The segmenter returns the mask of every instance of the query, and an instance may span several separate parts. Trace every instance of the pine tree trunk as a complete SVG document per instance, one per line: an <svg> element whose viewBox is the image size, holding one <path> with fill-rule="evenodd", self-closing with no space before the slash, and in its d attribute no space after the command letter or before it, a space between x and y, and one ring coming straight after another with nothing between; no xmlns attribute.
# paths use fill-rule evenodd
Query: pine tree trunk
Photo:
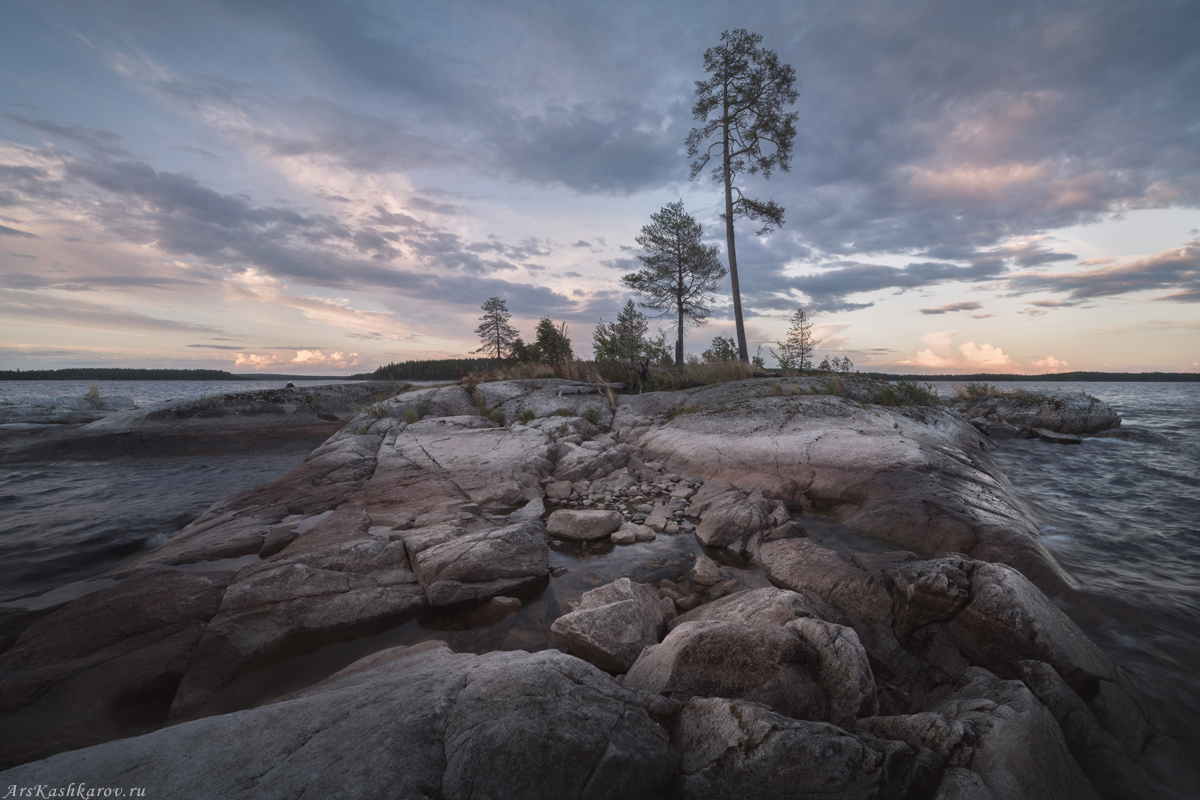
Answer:
<svg viewBox="0 0 1200 800"><path fill-rule="evenodd" d="M723 125L723 170L725 194L725 215L729 264L739 358L745 362L749 361L747 345L744 328L737 268L735 242L732 192L729 149L728 96L728 87L724 87L723 112L726 120Z"/></svg>

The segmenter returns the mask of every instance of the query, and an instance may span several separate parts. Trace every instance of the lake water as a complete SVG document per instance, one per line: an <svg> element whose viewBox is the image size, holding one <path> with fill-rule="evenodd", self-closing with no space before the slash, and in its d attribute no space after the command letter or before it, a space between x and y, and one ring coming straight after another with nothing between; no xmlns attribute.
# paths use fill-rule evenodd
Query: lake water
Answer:
<svg viewBox="0 0 1200 800"><path fill-rule="evenodd" d="M1048 547L1075 578L1095 610L1090 614L1079 603L1063 606L1115 660L1133 670L1162 717L1187 748L1200 753L1200 384L1162 383L1003 384L1057 392L1084 391L1112 404L1122 414L1124 427L1148 429L1166 438L1166 445L1091 438L1079 446L1060 446L1037 440L1002 441L992 455L1037 516ZM212 503L229 494L278 477L298 465L306 453L295 451L209 457L23 464L0 467L0 599L85 579L167 539ZM167 400L282 386L287 382L111 382L101 382L101 395L125 395L141 405ZM415 622L375 643L349 644L341 662L373 647L433 637L450 638L463 650L481 645L470 636L450 633L445 625ZM87 382L0 382L0 399L84 394ZM687 541L662 541L664 567L672 574L686 572ZM581 575L606 576L625 554L620 547L610 555L573 567ZM556 613L547 596L523 609L522 615L544 615L529 623L539 631ZM576 560L572 554L554 554L564 565ZM936 384L943 393L950 393L949 384Z"/></svg>

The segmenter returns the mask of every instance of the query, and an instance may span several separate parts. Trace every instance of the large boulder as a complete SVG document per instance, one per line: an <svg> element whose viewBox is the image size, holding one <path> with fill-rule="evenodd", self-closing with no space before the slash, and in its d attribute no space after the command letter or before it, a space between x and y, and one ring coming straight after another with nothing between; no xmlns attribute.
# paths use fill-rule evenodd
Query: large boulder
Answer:
<svg viewBox="0 0 1200 800"><path fill-rule="evenodd" d="M1116 676L1113 664L1063 612L1016 570L999 564L974 564L971 573L970 600L948 620L937 636L953 644L967 660L1006 678L1019 678L1021 661L1031 659L1049 663L1076 693L1087 701L1097 694L1100 680L1111 680Z"/></svg>
<svg viewBox="0 0 1200 800"><path fill-rule="evenodd" d="M556 619L550 629L565 645L568 651L608 671L620 673L628 671L646 647L657 643L664 630L667 619L674 614L673 604L660 599L652 587L623 578L584 593L581 597L577 609Z"/></svg>
<svg viewBox="0 0 1200 800"><path fill-rule="evenodd" d="M737 592L698 607L671 620L668 624L672 629L683 623L709 620L735 622L766 627L781 627L798 618L811 617L833 620L840 618L840 614L816 595L806 596L790 590L773 587L762 588Z"/></svg>
<svg viewBox="0 0 1200 800"><path fill-rule="evenodd" d="M868 655L853 628L809 617L798 619L787 624L786 629L795 632L808 646L815 655L815 673L829 700L828 721L843 727L850 727L857 718L871 716L877 711L876 689Z"/></svg>
<svg viewBox="0 0 1200 800"><path fill-rule="evenodd" d="M948 798L994 797L998 800L1097 800L1099 796L1072 756L1054 717L1020 681L1005 681L978 667L967 670L957 690L932 709L953 725L961 725L966 734L951 758L951 765L972 772L973 777L949 773L938 796ZM983 786L990 795L977 790L965 793L962 787Z"/></svg>
<svg viewBox="0 0 1200 800"><path fill-rule="evenodd" d="M871 798L925 797L936 783L938 763L931 753L915 751L903 742L882 740L859 732L850 732L827 723L798 720L771 712L756 703L720 698L696 698L687 702L680 711L673 740L682 757L676 784L677 793L684 798L838 798L842 800L867 800Z"/></svg>
<svg viewBox="0 0 1200 800"><path fill-rule="evenodd" d="M670 701L625 689L591 666L559 652L498 652L480 656L453 653L442 642L377 653L300 693L265 707L180 724L151 734L63 754L1 773L5 785L143 786L150 796L180 798L287 798L305 795L351 798L442 797L452 800L480 797L579 798L654 797L665 792L677 762L660 721L671 711Z"/></svg>
<svg viewBox="0 0 1200 800"><path fill-rule="evenodd" d="M746 700L762 704L779 714L800 719L824 720L828 718L829 703L825 692L814 676L817 666L815 654L794 632L785 629L750 626L731 622L705 621L685 623L677 627L659 644L646 648L624 678L624 686L661 694L675 700L685 701L694 697L718 697Z"/></svg>
<svg viewBox="0 0 1200 800"><path fill-rule="evenodd" d="M620 512L611 510L579 510L561 509L553 512L547 521L547 532L559 538L574 541L593 541L606 538L621 528L624 519Z"/></svg>

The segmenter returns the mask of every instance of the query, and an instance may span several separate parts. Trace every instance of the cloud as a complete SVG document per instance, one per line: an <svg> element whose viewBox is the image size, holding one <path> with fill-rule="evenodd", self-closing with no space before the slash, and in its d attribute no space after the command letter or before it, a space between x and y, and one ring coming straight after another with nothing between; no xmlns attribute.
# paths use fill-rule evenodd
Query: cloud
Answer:
<svg viewBox="0 0 1200 800"><path fill-rule="evenodd" d="M971 369L1010 366L1014 365L1011 358L999 347L986 343L980 345L973 342L967 342L955 348L953 344L957 331L949 330L929 333L919 338L931 346L917 352L915 356L896 361L898 364L930 368L948 368Z"/></svg>
<svg viewBox="0 0 1200 800"><path fill-rule="evenodd" d="M1027 272L1009 276L1008 284L1015 292L1049 291L1062 292L1075 301L1120 295L1149 290L1179 289L1173 294L1152 299L1182 302L1196 302L1200 297L1200 239L1194 239L1181 247L1170 249L1146 258L1137 259L1128 263L1069 273ZM1040 306L1051 301L1033 301Z"/></svg>
<svg viewBox="0 0 1200 800"><path fill-rule="evenodd" d="M340 368L357 365L359 362L358 353L345 354L339 350L326 355L322 350L299 350L290 362L305 366L324 366Z"/></svg>
<svg viewBox="0 0 1200 800"><path fill-rule="evenodd" d="M256 370L260 370L265 368L279 365L285 363L283 359L275 355L267 354L258 354L237 352L235 359L235 367L250 367Z"/></svg>
<svg viewBox="0 0 1200 800"><path fill-rule="evenodd" d="M977 302L959 302L928 309L920 309L920 313L928 315L938 315L953 312L973 310L977 310L982 308L982 304Z"/></svg>
<svg viewBox="0 0 1200 800"><path fill-rule="evenodd" d="M931 349L920 350L914 357L906 359L898 360L896 364L929 367L944 367L953 366L953 360L935 355Z"/></svg>
<svg viewBox="0 0 1200 800"><path fill-rule="evenodd" d="M977 345L973 342L967 342L958 348L967 364L973 366L986 366L991 367L1012 365L1012 360L998 347L988 344Z"/></svg>
<svg viewBox="0 0 1200 800"><path fill-rule="evenodd" d="M20 319L22 325L89 330L175 332L197 333L202 332L220 333L222 329L210 326L153 317L108 304L83 301L71 298L45 296L31 291L13 290L0 297L0 314L10 319Z"/></svg>
<svg viewBox="0 0 1200 800"><path fill-rule="evenodd" d="M1053 356L1047 356L1043 359L1035 360L1031 362L1033 366L1049 369L1057 369L1070 366L1068 362L1058 359Z"/></svg>
<svg viewBox="0 0 1200 800"><path fill-rule="evenodd" d="M34 234L9 227L8 226L0 225L0 235L11 236L25 238L30 238L34 239L39 238Z"/></svg>

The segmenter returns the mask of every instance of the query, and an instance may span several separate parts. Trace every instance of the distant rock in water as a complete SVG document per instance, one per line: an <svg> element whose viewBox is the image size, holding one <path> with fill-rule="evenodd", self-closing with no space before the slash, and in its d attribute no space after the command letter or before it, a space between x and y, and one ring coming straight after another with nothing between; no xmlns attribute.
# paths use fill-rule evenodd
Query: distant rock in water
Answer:
<svg viewBox="0 0 1200 800"><path fill-rule="evenodd" d="M994 392L986 395L961 397L951 402L952 407L964 414L979 428L993 438L1016 438L1006 426L1027 430L1039 429L1062 434L1090 434L1116 428L1122 423L1113 407L1098 399L1082 393L1074 394L1061 393L1051 394L1021 390L1008 392Z"/></svg>

